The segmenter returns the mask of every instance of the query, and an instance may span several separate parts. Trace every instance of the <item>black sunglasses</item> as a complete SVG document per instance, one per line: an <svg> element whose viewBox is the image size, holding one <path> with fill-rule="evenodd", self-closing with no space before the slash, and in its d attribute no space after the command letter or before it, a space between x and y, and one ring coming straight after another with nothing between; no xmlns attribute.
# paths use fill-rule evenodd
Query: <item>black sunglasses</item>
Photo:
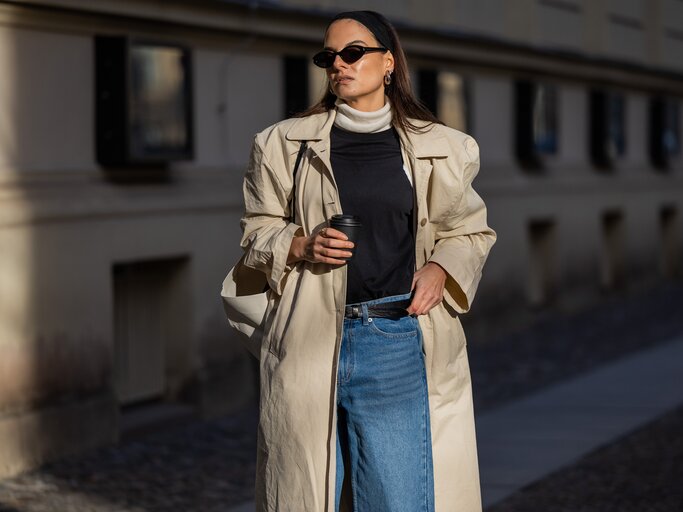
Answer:
<svg viewBox="0 0 683 512"><path fill-rule="evenodd" d="M364 53L381 52L385 53L389 49L382 47L365 47L357 45L349 45L338 52L334 52L330 50L324 50L314 55L313 60L314 64L322 68L328 68L332 66L338 54L346 64L351 64L356 62L363 57Z"/></svg>

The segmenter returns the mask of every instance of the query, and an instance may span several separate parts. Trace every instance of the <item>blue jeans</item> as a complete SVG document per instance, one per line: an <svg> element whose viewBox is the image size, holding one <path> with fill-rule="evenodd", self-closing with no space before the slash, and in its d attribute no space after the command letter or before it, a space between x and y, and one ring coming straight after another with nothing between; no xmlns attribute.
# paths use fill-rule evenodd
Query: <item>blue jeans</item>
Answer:
<svg viewBox="0 0 683 512"><path fill-rule="evenodd" d="M362 319L345 319L339 359L337 402L338 417L337 430L336 505L338 512L341 499L353 501L353 512L434 512L433 472L426 373L423 356L421 332L416 318L409 316L396 320L367 317L367 305L406 299L411 295L407 294L361 303Z"/></svg>

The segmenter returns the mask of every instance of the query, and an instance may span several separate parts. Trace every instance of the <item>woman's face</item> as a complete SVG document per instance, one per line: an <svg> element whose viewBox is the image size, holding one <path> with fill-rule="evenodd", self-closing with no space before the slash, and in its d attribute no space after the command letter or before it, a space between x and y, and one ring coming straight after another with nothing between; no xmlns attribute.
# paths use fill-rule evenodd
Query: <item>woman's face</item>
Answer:
<svg viewBox="0 0 683 512"><path fill-rule="evenodd" d="M380 109L384 104L384 76L387 71L393 72L394 61L390 51L385 52L366 53L361 59L351 64L344 62L340 56L336 56L334 64L326 70L331 89L337 97L343 100L352 107L362 111L372 111ZM339 51L348 45L357 45L369 47L377 47L381 46L370 31L363 25L351 19L342 19L333 23L328 29L325 39L325 48L334 51Z"/></svg>

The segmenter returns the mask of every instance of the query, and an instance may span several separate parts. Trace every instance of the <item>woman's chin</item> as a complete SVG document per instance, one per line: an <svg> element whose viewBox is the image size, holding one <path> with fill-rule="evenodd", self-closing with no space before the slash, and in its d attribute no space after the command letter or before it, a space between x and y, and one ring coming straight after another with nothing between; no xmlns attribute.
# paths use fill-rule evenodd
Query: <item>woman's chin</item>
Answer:
<svg viewBox="0 0 683 512"><path fill-rule="evenodd" d="M355 99L356 95L342 87L337 87L335 90L335 94L338 98L343 100L346 101L351 101Z"/></svg>

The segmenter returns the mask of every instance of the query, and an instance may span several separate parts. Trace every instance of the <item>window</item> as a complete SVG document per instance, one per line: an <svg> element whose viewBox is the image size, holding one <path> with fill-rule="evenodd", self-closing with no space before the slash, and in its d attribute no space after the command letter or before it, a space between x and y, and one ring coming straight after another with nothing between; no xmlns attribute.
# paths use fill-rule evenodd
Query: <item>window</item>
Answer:
<svg viewBox="0 0 683 512"><path fill-rule="evenodd" d="M623 286L624 282L624 225L623 214L619 211L606 211L602 217L602 240L603 244L601 258L601 285L603 289L607 291L617 289Z"/></svg>
<svg viewBox="0 0 683 512"><path fill-rule="evenodd" d="M555 249L556 243L555 222L551 220L534 220L529 223L528 232L530 248L529 273L529 301L534 306L541 306L550 302L556 293L556 277L555 273L556 261Z"/></svg>
<svg viewBox="0 0 683 512"><path fill-rule="evenodd" d="M438 116L438 98L439 94L438 87L438 72L434 69L419 69L417 74L419 98L424 104L434 115Z"/></svg>
<svg viewBox="0 0 683 512"><path fill-rule="evenodd" d="M590 148L592 162L599 168L608 169L612 168L619 157L625 154L626 145L625 130L625 103L623 95L602 90L591 90L589 104L590 112Z"/></svg>
<svg viewBox="0 0 683 512"><path fill-rule="evenodd" d="M420 69L417 74L418 90L420 99L430 111L448 126L464 132L469 130L467 103L468 102L466 82L462 75L451 71L439 71L432 69Z"/></svg>
<svg viewBox="0 0 683 512"><path fill-rule="evenodd" d="M284 117L290 117L308 108L309 104L309 59L305 57L295 56L285 56L283 64L284 70Z"/></svg>
<svg viewBox="0 0 683 512"><path fill-rule="evenodd" d="M662 250L661 268L664 276L670 278L674 278L680 276L681 264L681 246L679 216L678 211L675 206L665 206L660 211L660 227Z"/></svg>
<svg viewBox="0 0 683 512"><path fill-rule="evenodd" d="M515 85L515 101L516 127L515 136L517 157L522 165L529 167L542 167L543 157L557 153L558 147L558 110L557 91L555 86L551 84L534 83L527 81L518 81Z"/></svg>
<svg viewBox="0 0 683 512"><path fill-rule="evenodd" d="M193 144L191 55L189 49L177 44L151 42L119 36L97 36L95 40L96 62L96 152L98 162L104 166L124 166L146 164L164 164L170 161L191 159L193 155Z"/></svg>
<svg viewBox="0 0 683 512"><path fill-rule="evenodd" d="M667 169L670 165L670 160L674 157L680 154L681 149L680 130L680 113L679 102L671 98L657 97L651 100L650 107L650 154L653 165L660 169Z"/></svg>

